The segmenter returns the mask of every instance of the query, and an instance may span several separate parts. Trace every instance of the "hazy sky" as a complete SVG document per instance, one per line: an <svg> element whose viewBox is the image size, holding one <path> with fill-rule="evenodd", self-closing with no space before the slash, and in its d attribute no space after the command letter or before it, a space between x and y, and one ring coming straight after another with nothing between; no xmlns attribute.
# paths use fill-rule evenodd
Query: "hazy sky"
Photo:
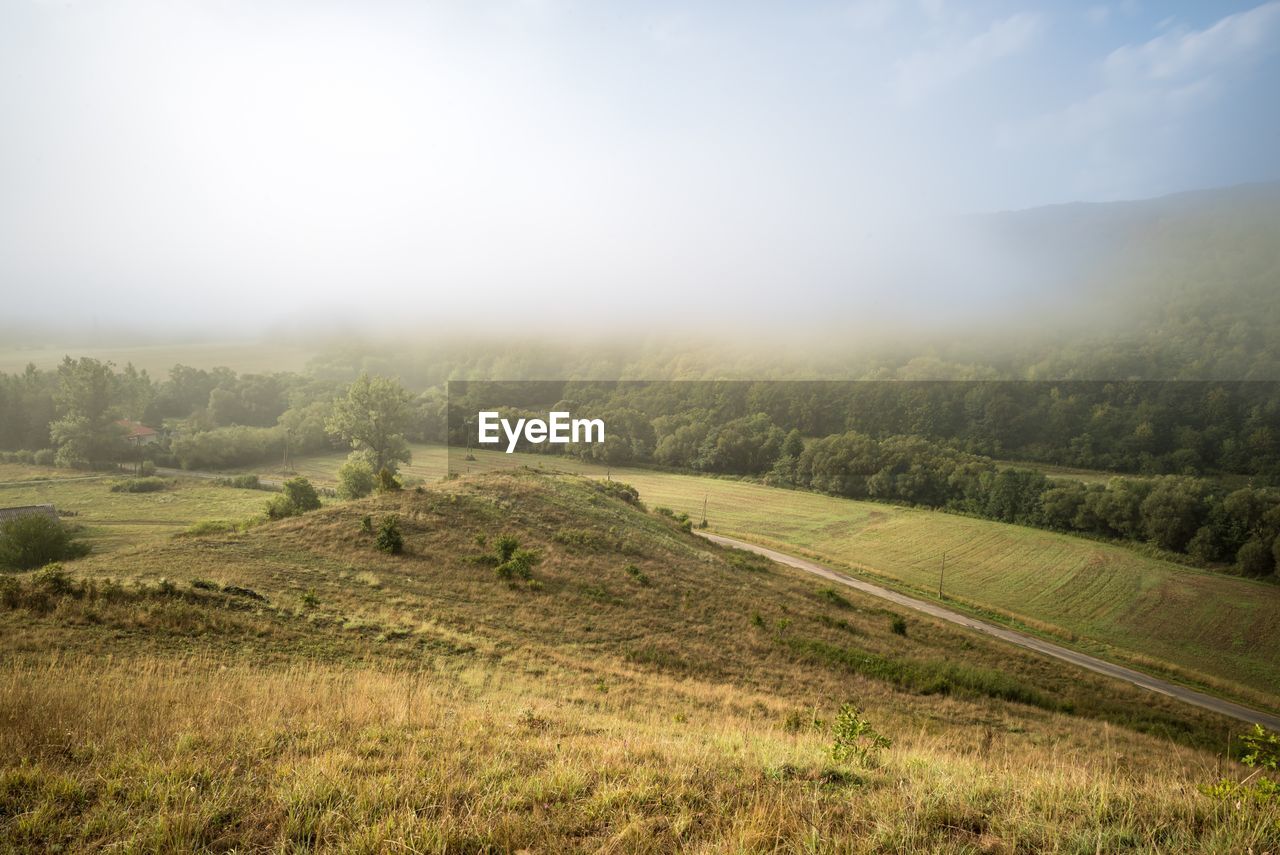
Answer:
<svg viewBox="0 0 1280 855"><path fill-rule="evenodd" d="M278 318L418 317L435 324L481 323L505 303L518 318L565 312L602 321L718 304L772 311L805 294L875 288L858 266L858 242L888 220L1086 200L1108 200L1280 177L1280 2L959 3L950 0L783 3L430 2L6 0L0 4L0 282L9 321L62 316L78 322L225 323L229 332Z"/></svg>

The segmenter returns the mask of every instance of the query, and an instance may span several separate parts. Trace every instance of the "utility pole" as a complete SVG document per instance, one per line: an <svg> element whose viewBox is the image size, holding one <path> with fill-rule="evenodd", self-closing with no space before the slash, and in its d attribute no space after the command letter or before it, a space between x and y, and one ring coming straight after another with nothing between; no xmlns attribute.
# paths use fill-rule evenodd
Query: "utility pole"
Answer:
<svg viewBox="0 0 1280 855"><path fill-rule="evenodd" d="M708 494L704 494L704 501L702 513L701 527L706 529L707 525L707 508Z"/></svg>
<svg viewBox="0 0 1280 855"><path fill-rule="evenodd" d="M945 574L945 550L943 550L941 558L941 567L940 572L938 593L939 599L943 599L943 582Z"/></svg>

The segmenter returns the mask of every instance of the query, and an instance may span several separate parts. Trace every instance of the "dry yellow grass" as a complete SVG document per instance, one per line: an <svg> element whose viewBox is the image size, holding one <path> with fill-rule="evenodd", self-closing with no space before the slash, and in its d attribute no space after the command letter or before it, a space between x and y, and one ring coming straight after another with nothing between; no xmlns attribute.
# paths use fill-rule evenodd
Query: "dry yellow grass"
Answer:
<svg viewBox="0 0 1280 855"><path fill-rule="evenodd" d="M123 842L130 851L480 851L904 851L957 852L1266 851L1277 842L1277 812L1211 801L1196 788L1224 771L1211 755L1094 723L1070 722L1060 736L1022 728L922 726L880 704L871 713L896 741L874 768L839 768L826 755L830 737L821 729L788 730L786 698L619 668L588 674L553 662L527 669L430 659L412 671L363 666L248 667L210 659L137 659L106 664L90 659L53 659L9 668L2 681L0 749L9 761L0 773L0 830L12 851L35 851L58 843L80 852Z"/></svg>

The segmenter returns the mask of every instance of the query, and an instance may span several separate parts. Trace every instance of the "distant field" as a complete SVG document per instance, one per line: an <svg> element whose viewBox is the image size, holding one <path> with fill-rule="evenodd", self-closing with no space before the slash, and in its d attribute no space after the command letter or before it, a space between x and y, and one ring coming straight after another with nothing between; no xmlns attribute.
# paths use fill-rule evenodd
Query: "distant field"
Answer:
<svg viewBox="0 0 1280 855"><path fill-rule="evenodd" d="M1053 480L1064 481L1077 481L1089 484L1106 484L1112 477L1118 477L1118 473L1113 473L1097 470L1083 469L1029 461L997 460L997 465L1003 468L1028 470L1038 472Z"/></svg>
<svg viewBox="0 0 1280 855"><path fill-rule="evenodd" d="M129 347L95 347L91 346L18 348L0 347L0 372L15 373L23 371L29 363L41 369L55 368L67 355L74 357L86 356L110 361L121 367L130 362L139 369L145 369L154 377L164 378L171 367L178 363L203 368L221 366L230 368L239 373L300 370L313 355L312 351L285 345L269 343L224 342L220 343L170 344Z"/></svg>
<svg viewBox="0 0 1280 855"><path fill-rule="evenodd" d="M1031 461L995 460L996 464L1002 468L1028 470L1042 473L1048 478L1055 481L1076 481L1088 484L1105 484L1113 478L1120 477L1141 477L1130 474L1078 468ZM1229 489L1248 485L1251 479L1247 475L1232 473L1214 473L1205 476Z"/></svg>
<svg viewBox="0 0 1280 855"><path fill-rule="evenodd" d="M612 477L635 485L649 506L667 506L700 520L704 498L711 530L793 549L832 564L890 580L909 590L936 596L942 554L946 551L945 592L948 598L1067 640L1088 651L1150 667L1174 666L1174 671L1223 689L1235 684L1262 694L1272 706L1280 705L1280 586L1194 569L1146 556L1130 548L1028 528L959 516L767 487L754 483L636 469L612 469ZM464 472L530 466L605 477L607 468L566 458L484 451L472 463L457 459ZM406 475L435 481L446 472L446 450L440 446L418 446ZM335 453L299 461L295 468L315 480L328 480L346 455Z"/></svg>
<svg viewBox="0 0 1280 855"><path fill-rule="evenodd" d="M83 537L98 552L110 552L167 538L199 521L214 519L238 520L261 512L268 493L214 486L211 482L195 479L178 479L173 488L157 493L112 493L109 488L114 476L67 477L68 471L0 463L0 507L50 503L62 514L73 514L67 521L84 527ZM53 481L30 481L37 477L53 477Z"/></svg>

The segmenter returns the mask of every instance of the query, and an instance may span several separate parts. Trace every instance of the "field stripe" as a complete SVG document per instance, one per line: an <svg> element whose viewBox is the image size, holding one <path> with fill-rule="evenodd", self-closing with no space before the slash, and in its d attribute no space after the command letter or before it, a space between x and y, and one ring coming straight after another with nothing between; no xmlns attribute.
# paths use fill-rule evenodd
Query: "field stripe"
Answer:
<svg viewBox="0 0 1280 855"><path fill-rule="evenodd" d="M917 599L880 586L845 575L812 561L787 554L746 541L720 535L698 532L701 536L718 544L745 550L897 604L1066 662L1205 709L1243 721L1261 725L1273 731L1280 731L1280 717L1206 694L1030 636L978 620L927 601Z"/></svg>

